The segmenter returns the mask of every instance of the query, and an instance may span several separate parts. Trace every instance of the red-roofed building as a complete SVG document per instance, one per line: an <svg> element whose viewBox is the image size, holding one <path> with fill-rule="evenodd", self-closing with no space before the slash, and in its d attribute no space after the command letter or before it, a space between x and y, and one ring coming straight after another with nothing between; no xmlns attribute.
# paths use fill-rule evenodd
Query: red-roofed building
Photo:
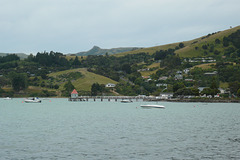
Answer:
<svg viewBox="0 0 240 160"><path fill-rule="evenodd" d="M74 89L71 94L71 98L77 98L78 96L78 92Z"/></svg>

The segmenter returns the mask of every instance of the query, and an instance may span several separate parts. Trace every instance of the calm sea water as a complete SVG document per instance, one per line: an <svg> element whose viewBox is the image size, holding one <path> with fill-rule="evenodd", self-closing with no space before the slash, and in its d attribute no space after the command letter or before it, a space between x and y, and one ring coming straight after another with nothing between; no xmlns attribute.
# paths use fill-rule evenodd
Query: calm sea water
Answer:
<svg viewBox="0 0 240 160"><path fill-rule="evenodd" d="M51 99L45 100L40 104L29 104L23 103L23 99L4 100L0 98L0 160L37 160L42 159L59 160L106 160L110 159L117 160L136 160L187 159L221 159L225 160L230 159L240 159L240 104L228 103L200 103L136 102L126 104L118 102L99 101L95 102L91 101L87 102L68 102L67 99ZM140 108L140 104L163 104L167 109L144 109Z"/></svg>

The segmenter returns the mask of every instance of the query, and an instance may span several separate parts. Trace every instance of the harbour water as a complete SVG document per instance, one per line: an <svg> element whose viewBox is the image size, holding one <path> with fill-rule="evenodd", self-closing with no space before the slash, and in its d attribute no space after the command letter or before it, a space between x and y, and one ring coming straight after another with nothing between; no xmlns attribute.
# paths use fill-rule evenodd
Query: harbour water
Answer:
<svg viewBox="0 0 240 160"><path fill-rule="evenodd" d="M59 160L106 160L110 159L115 160L159 160L172 159L176 160L189 159L221 159L225 160L230 159L240 159L240 103L184 103L156 102L143 102L123 103L114 101L110 102L106 101L70 102L66 99L48 99L44 100L39 104L31 104L23 103L23 98L7 100L0 99L0 160L38 160L42 159ZM165 106L165 109L141 109L140 104L160 104Z"/></svg>

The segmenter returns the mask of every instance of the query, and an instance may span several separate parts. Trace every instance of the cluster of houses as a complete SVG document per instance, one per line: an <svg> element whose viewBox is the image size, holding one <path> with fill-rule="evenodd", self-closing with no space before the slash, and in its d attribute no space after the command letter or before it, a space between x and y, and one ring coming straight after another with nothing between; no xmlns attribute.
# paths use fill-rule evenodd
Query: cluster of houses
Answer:
<svg viewBox="0 0 240 160"><path fill-rule="evenodd" d="M187 68L185 69L181 71L176 71L176 73L173 78L175 79L173 80L183 80L187 82L193 82L194 80L190 78L185 78L185 80L183 75L188 75L191 69ZM166 93L164 92L155 98L160 99L169 99L173 98L173 93ZM168 84L166 83L158 83L157 82L156 87L160 87L163 88L163 91L168 89ZM170 76L160 76L158 80L162 81L166 81L168 79L173 77ZM216 71L212 71L214 72L208 72L204 73L204 75L209 76L213 76L219 73ZM107 88L112 88L116 87L116 84L110 83L108 83L104 86ZM144 78L146 82L152 81L151 77L149 76L142 76L143 80ZM224 89L220 88L219 87L220 93L221 94L226 94L226 91ZM206 87L198 87L200 93ZM77 95L77 93L75 89L72 93L73 95L73 97ZM194 96L189 96L187 97L183 97L186 98L191 98ZM204 60L206 61L207 59L203 59L201 58L198 60ZM213 59L211 59L211 56L209 59L213 61L215 60ZM205 95L201 96L204 97L208 97ZM218 95L214 96L216 97L220 96ZM146 70L148 69L144 70L145 71L148 71Z"/></svg>
<svg viewBox="0 0 240 160"><path fill-rule="evenodd" d="M188 59L184 59L185 62L194 63L201 62L205 63L209 63L216 62L216 60L211 57L208 57L204 58L198 58Z"/></svg>
<svg viewBox="0 0 240 160"><path fill-rule="evenodd" d="M164 92L160 93L160 95L155 98L157 99L172 99L174 97L174 93L173 93ZM220 94L229 94L229 92L221 88L218 88L220 92L219 94L215 95L214 94L214 98L216 98L220 97ZM183 97L184 98L193 98L197 96L188 95ZM212 96L210 95L201 95L200 97L212 98ZM199 93L201 93L205 87L198 87Z"/></svg>
<svg viewBox="0 0 240 160"><path fill-rule="evenodd" d="M174 77L175 80L183 80L183 74L188 74L190 70L190 69L187 68L182 71L177 71ZM168 76L161 76L161 78L160 76L158 80L162 81L166 81L167 79L171 77L172 76L166 77ZM193 81L193 79L185 79L185 81Z"/></svg>

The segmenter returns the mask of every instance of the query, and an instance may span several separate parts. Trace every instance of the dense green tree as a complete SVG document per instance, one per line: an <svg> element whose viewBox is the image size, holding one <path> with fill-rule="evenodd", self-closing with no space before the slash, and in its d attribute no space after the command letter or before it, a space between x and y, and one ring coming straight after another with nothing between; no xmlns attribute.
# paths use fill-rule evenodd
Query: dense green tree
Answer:
<svg viewBox="0 0 240 160"><path fill-rule="evenodd" d="M33 54L31 54L27 57L27 61L31 62L35 61L35 56L34 58Z"/></svg>
<svg viewBox="0 0 240 160"><path fill-rule="evenodd" d="M5 92L0 86L0 96L2 93L6 93Z"/></svg>
<svg viewBox="0 0 240 160"><path fill-rule="evenodd" d="M224 36L223 41L223 45L224 47L228 47L229 45L229 39L228 38Z"/></svg>
<svg viewBox="0 0 240 160"><path fill-rule="evenodd" d="M141 78L141 74L139 72L135 72L131 74L128 76L128 79L132 82L134 82L137 78Z"/></svg>
<svg viewBox="0 0 240 160"><path fill-rule="evenodd" d="M199 94L199 89L195 87L191 87L193 88L190 88L193 95L198 96L199 96L200 92Z"/></svg>
<svg viewBox="0 0 240 160"><path fill-rule="evenodd" d="M65 91L69 96L70 94L75 88L73 84L72 84L70 80L69 79L67 83L65 83L64 87Z"/></svg>
<svg viewBox="0 0 240 160"><path fill-rule="evenodd" d="M215 55L219 55L220 53L220 51L216 50L214 52Z"/></svg>
<svg viewBox="0 0 240 160"><path fill-rule="evenodd" d="M185 87L184 83L182 82L176 82L178 83L174 83L173 88L173 92L175 92L180 89Z"/></svg>
<svg viewBox="0 0 240 160"><path fill-rule="evenodd" d="M42 77L42 79L47 79L49 77L47 76L48 72L47 69L41 69L38 73L38 75Z"/></svg>
<svg viewBox="0 0 240 160"><path fill-rule="evenodd" d="M184 47L184 43L179 43L179 47L182 48Z"/></svg>
<svg viewBox="0 0 240 160"><path fill-rule="evenodd" d="M183 87L185 88L181 88L177 90L174 94L174 95L179 96L177 95L191 96L189 95L195 96L199 96L199 90L196 88L187 88Z"/></svg>
<svg viewBox="0 0 240 160"><path fill-rule="evenodd" d="M216 63L219 64L217 67L218 70L219 80L225 82L230 82L239 81L240 77L240 70L239 66L226 63Z"/></svg>
<svg viewBox="0 0 240 160"><path fill-rule="evenodd" d="M213 89L218 89L219 85L217 81L217 78L216 77L212 77L210 88Z"/></svg>
<svg viewBox="0 0 240 160"><path fill-rule="evenodd" d="M72 63L73 67L79 67L81 64L77 56L76 56L73 62Z"/></svg>
<svg viewBox="0 0 240 160"><path fill-rule="evenodd" d="M169 48L168 50L164 50L156 51L154 54L154 59L157 60L162 60L166 58L166 57L171 55L175 55L174 51L176 50Z"/></svg>
<svg viewBox="0 0 240 160"><path fill-rule="evenodd" d="M239 81L233 81L235 82L230 82L229 85L230 92L233 94L237 94L238 90L240 89L240 85Z"/></svg>
<svg viewBox="0 0 240 160"><path fill-rule="evenodd" d="M143 78L141 77L139 77L135 79L134 83L140 86L142 86L142 85L144 82Z"/></svg>
<svg viewBox="0 0 240 160"><path fill-rule="evenodd" d="M0 63L0 69L6 69L7 70L11 68L15 68L18 67L18 63L15 61L10 61L8 62Z"/></svg>
<svg viewBox="0 0 240 160"><path fill-rule="evenodd" d="M212 43L210 46L209 52L213 52L214 50L214 45Z"/></svg>
<svg viewBox="0 0 240 160"><path fill-rule="evenodd" d="M240 97L240 87L237 92L237 96Z"/></svg>
<svg viewBox="0 0 240 160"><path fill-rule="evenodd" d="M128 83L118 83L116 86L116 92L120 93L120 94L129 96L144 95L149 95L149 92L145 90L146 89L142 86L138 85L131 85Z"/></svg>
<svg viewBox="0 0 240 160"><path fill-rule="evenodd" d="M208 55L208 52L206 51L204 51L204 55Z"/></svg>
<svg viewBox="0 0 240 160"><path fill-rule="evenodd" d="M215 44L220 44L222 42L218 39L219 38L215 39Z"/></svg>
<svg viewBox="0 0 240 160"><path fill-rule="evenodd" d="M9 75L11 80L12 86L14 90L14 91L18 91L26 89L28 85L28 79L26 74L25 73L21 73L11 72Z"/></svg>
<svg viewBox="0 0 240 160"><path fill-rule="evenodd" d="M0 88L8 84L8 79L5 77L0 77Z"/></svg>
<svg viewBox="0 0 240 160"><path fill-rule="evenodd" d="M208 46L205 44L206 45L202 45L202 48L206 50L207 48L208 50Z"/></svg>
<svg viewBox="0 0 240 160"><path fill-rule="evenodd" d="M230 35L228 36L227 41L233 42L232 43L235 47L239 49L240 47L240 29Z"/></svg>
<svg viewBox="0 0 240 160"><path fill-rule="evenodd" d="M213 90L211 88L207 87L208 88L204 88L201 93L203 96L204 94L208 96L209 95L214 95L213 92Z"/></svg>
<svg viewBox="0 0 240 160"><path fill-rule="evenodd" d="M62 67L68 69L70 65L69 62L62 53L56 52L51 51L50 53L46 52L40 53L39 51L35 57L28 58L28 60L32 59L34 61L38 63L42 66L46 66L48 67L52 66L57 67L55 66Z"/></svg>
<svg viewBox="0 0 240 160"><path fill-rule="evenodd" d="M168 53L162 50L159 51L156 51L154 59L157 60L161 60L165 58L166 58L167 54Z"/></svg>
<svg viewBox="0 0 240 160"><path fill-rule="evenodd" d="M161 67L167 67L173 69L171 68L175 68L181 65L181 60L179 56L177 55L178 56L172 55L174 56L166 56L168 57L163 60L162 61L160 64Z"/></svg>
<svg viewBox="0 0 240 160"><path fill-rule="evenodd" d="M211 95L213 98L215 94L216 96L216 94L221 92L217 89L213 89L209 87L206 88L205 87L201 93L202 95L204 95L202 94Z"/></svg>
<svg viewBox="0 0 240 160"><path fill-rule="evenodd" d="M44 81L42 81L40 85L41 87L45 87L46 86Z"/></svg>
<svg viewBox="0 0 240 160"><path fill-rule="evenodd" d="M130 65L125 63L124 65L123 63L122 70L128 74L132 73L131 72L131 66Z"/></svg>
<svg viewBox="0 0 240 160"><path fill-rule="evenodd" d="M3 57L0 56L0 63L10 62L13 61L17 61L21 59L15 54L9 54Z"/></svg>
<svg viewBox="0 0 240 160"><path fill-rule="evenodd" d="M229 47L224 50L224 55L229 57L231 54L232 53L234 53L236 51L235 48L231 47Z"/></svg>
<svg viewBox="0 0 240 160"><path fill-rule="evenodd" d="M93 83L91 87L91 94L92 96L96 96L99 94L97 93L102 93L104 89L104 85L101 85L97 83Z"/></svg>
<svg viewBox="0 0 240 160"><path fill-rule="evenodd" d="M178 46L176 46L175 49L176 50L180 49L180 47Z"/></svg>

